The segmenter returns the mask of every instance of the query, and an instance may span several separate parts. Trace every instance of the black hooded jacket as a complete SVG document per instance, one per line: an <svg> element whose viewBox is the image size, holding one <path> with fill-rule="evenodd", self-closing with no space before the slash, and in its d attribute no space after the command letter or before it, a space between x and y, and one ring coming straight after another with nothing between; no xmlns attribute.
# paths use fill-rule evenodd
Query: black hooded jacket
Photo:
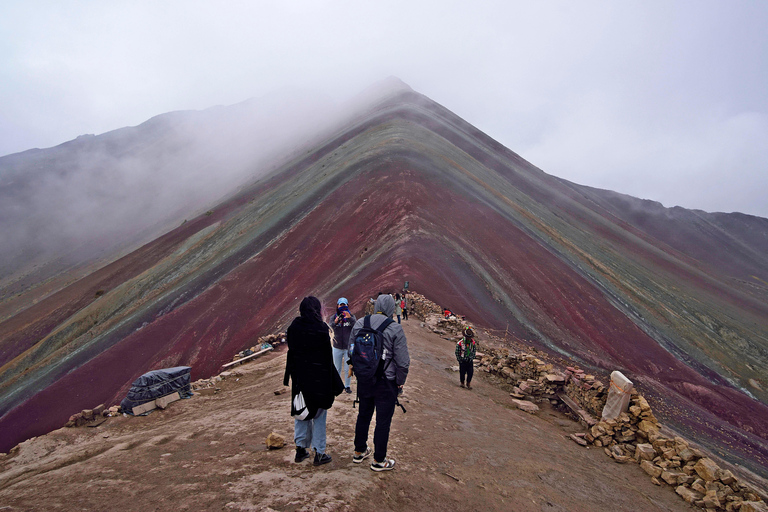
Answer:
<svg viewBox="0 0 768 512"><path fill-rule="evenodd" d="M301 390L309 411L309 418L314 418L318 409L329 409L338 395L345 389L340 376L334 366L328 325L322 319L321 304L316 297L305 297L300 306L300 316L295 318L288 329L286 335L288 350L283 384L288 386L289 376L292 381L292 400Z"/></svg>

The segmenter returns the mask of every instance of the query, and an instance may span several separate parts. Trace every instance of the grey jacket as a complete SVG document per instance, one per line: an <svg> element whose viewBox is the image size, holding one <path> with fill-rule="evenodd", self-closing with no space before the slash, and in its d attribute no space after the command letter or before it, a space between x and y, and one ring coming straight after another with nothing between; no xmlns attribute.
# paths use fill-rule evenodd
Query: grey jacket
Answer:
<svg viewBox="0 0 768 512"><path fill-rule="evenodd" d="M409 369L410 361L406 338L401 325L395 322L389 325L383 332L383 348L385 355L385 377L389 380L395 380L398 386L405 384ZM389 295L383 294L377 298L374 309L376 313L371 316L371 327L378 328L387 318L391 318L395 311L395 300ZM357 320L352 330L349 340L354 340L358 331L363 327L364 317ZM387 363L391 358L391 362Z"/></svg>

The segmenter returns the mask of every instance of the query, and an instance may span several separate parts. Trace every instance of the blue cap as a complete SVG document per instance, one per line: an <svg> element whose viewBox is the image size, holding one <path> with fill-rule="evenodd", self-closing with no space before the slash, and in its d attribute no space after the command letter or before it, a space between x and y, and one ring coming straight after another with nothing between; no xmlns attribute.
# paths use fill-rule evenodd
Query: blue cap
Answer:
<svg viewBox="0 0 768 512"><path fill-rule="evenodd" d="M348 305L348 301L346 298L342 297L343 298L339 298L337 302L337 305L339 305L343 304Z"/></svg>

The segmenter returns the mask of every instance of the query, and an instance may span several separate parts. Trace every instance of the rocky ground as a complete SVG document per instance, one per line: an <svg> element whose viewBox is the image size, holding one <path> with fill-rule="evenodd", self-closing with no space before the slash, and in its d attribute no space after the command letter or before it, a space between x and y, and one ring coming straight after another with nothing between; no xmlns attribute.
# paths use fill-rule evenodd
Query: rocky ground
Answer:
<svg viewBox="0 0 768 512"><path fill-rule="evenodd" d="M219 392L174 403L145 417L115 417L95 427L64 428L27 442L0 462L0 511L43 510L102 510L116 507L125 510L222 510L245 511L374 510L643 511L696 510L665 484L655 486L638 464L617 464L599 448L579 446L567 436L586 430L582 425L545 405L534 416L513 407L509 394L486 373L477 372L472 391L458 387L458 374L446 369L455 364L453 343L428 330L415 320L404 323L411 351L412 365L403 400L407 413L397 410L393 421L389 455L397 460L396 470L379 474L351 462L353 429L357 410L351 406L354 395L341 395L328 415L328 453L334 457L330 464L315 468L310 461L294 464L292 444L293 422L289 415L289 393L280 394L285 357L284 348L233 370L233 375L218 384ZM268 450L264 443L271 431L286 437L290 443L282 449Z"/></svg>

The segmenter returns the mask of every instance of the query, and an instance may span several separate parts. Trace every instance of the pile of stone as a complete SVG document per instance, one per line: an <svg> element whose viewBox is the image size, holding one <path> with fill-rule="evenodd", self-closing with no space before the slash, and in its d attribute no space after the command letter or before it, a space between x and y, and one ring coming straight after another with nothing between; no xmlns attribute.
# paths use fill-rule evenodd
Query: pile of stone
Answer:
<svg viewBox="0 0 768 512"><path fill-rule="evenodd" d="M570 439L583 446L602 447L606 454L619 463L638 462L657 485L671 484L679 495L689 503L712 510L768 512L768 508L756 491L738 481L730 471L719 468L715 462L682 438L669 439L660 434L661 427L646 399L636 391L632 389L628 409L613 420L595 421L589 414L599 418L605 405L608 390L600 380L576 367L568 367L562 372L537 356L529 354L510 354L508 349L481 347L476 364L479 368L500 378L513 387L512 400L517 407L528 412L537 411L526 404L549 399L554 404L571 400L570 409L581 408L588 413L580 415L590 428L587 432L571 435ZM520 405L521 399L525 399L524 407Z"/></svg>
<svg viewBox="0 0 768 512"><path fill-rule="evenodd" d="M768 507L754 490L742 483L728 469L722 469L711 459L705 456L700 450L690 447L687 441L679 437L669 439L651 431L647 443L637 444L633 457L650 476L655 484L659 485L663 482L675 488L676 493L682 497L685 501L710 510L741 511L768 511Z"/></svg>
<svg viewBox="0 0 768 512"><path fill-rule="evenodd" d="M104 404L101 404L92 409L85 409L78 413L72 415L64 427L78 427L90 425L95 426L103 422L106 418L120 414L120 406L116 405L106 409Z"/></svg>
<svg viewBox="0 0 768 512"><path fill-rule="evenodd" d="M409 317L412 316L420 320L425 321L430 314L442 315L443 311L441 307L428 299L422 295L415 292L409 292L407 295L407 304Z"/></svg>
<svg viewBox="0 0 768 512"><path fill-rule="evenodd" d="M276 346L285 342L285 333L281 332L281 333L272 334L261 337L257 339L257 344L249 348L239 352L233 356L232 361L236 361L260 351L266 346Z"/></svg>
<svg viewBox="0 0 768 512"><path fill-rule="evenodd" d="M582 370L577 367L570 366L566 368L565 374L567 378L567 384L565 390L567 395L587 411L596 417L600 417L606 403L607 395L607 389L605 385L592 374L587 374Z"/></svg>
<svg viewBox="0 0 768 512"><path fill-rule="evenodd" d="M638 446L647 445L651 438L657 438L661 428L646 399L633 389L628 412L623 412L615 419L599 421L581 436L588 444L592 444L597 447L603 447L608 456L621 463L629 462L638 453ZM589 404L580 404L585 408ZM645 446L639 450L645 450Z"/></svg>
<svg viewBox="0 0 768 512"><path fill-rule="evenodd" d="M542 360L534 355L528 354L510 354L508 349L496 349L488 347L481 347L478 360L476 365L483 371L493 374L502 379L514 389L511 395L514 399L525 399L531 401L544 400L542 399L557 400L557 395L564 392L564 387L568 379L567 375L554 369L553 365Z"/></svg>
<svg viewBox="0 0 768 512"><path fill-rule="evenodd" d="M435 313L428 313L423 320L424 326L440 336L453 337L457 338L461 336L465 327L473 327L469 323L454 316L452 316L446 319L443 314Z"/></svg>

